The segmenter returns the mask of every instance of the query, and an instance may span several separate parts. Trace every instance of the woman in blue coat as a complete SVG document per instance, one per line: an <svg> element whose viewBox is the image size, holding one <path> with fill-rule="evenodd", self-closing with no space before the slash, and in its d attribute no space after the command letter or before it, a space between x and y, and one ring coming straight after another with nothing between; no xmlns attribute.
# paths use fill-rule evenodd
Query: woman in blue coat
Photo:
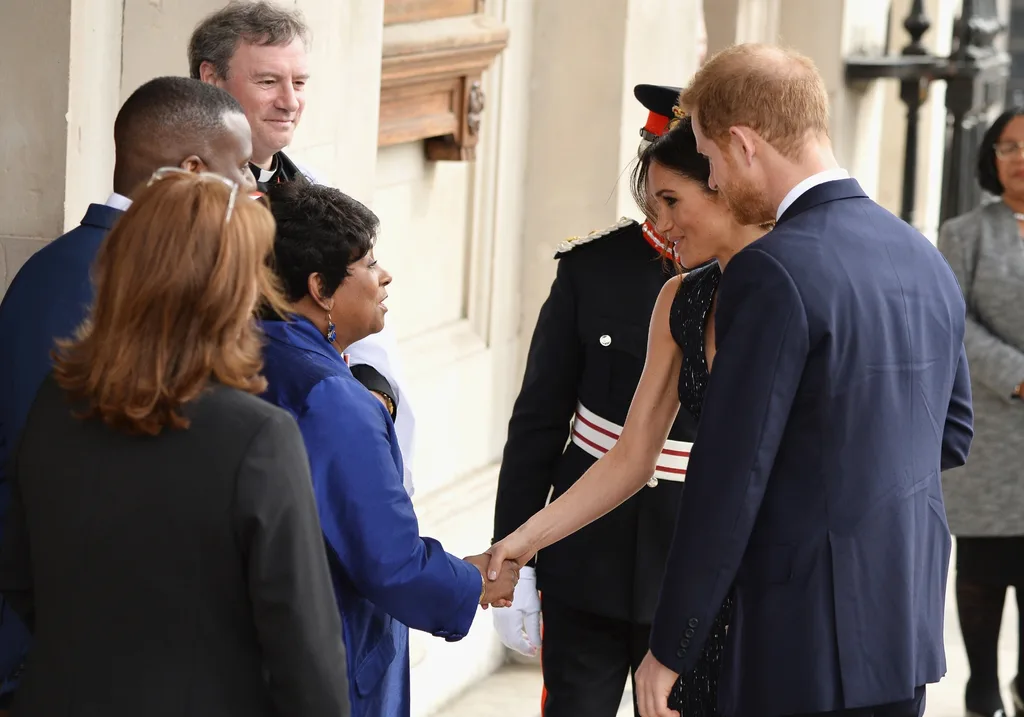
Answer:
<svg viewBox="0 0 1024 717"><path fill-rule="evenodd" d="M519 568L509 562L498 587L482 579L486 555L461 560L445 552L438 540L421 537L412 504L402 484L403 464L392 418L395 408L376 397L353 377L342 354L347 346L383 328L389 275L374 259L372 250L379 221L366 207L333 188L296 182L274 185L269 196L277 227L273 260L293 315L266 319L261 323L267 336L264 373L269 385L264 398L294 414L305 442L346 645L353 717L406 717L410 714L408 628L418 629L453 642L466 635L479 605L502 605L511 599Z"/></svg>

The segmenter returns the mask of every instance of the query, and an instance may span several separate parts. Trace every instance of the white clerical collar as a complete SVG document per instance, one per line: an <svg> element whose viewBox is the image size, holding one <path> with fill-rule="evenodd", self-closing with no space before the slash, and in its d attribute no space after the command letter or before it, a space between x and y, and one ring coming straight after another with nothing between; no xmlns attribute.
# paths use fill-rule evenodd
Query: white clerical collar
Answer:
<svg viewBox="0 0 1024 717"><path fill-rule="evenodd" d="M132 205L132 200L114 191L108 198L104 204L109 207L123 211L126 211Z"/></svg>
<svg viewBox="0 0 1024 717"><path fill-rule="evenodd" d="M776 221L780 220L785 211L802 195L814 187L827 182L845 179L849 179L850 175L847 171L841 168L837 168L817 173L808 177L799 183L790 190L782 201L778 208L776 215Z"/></svg>
<svg viewBox="0 0 1024 717"><path fill-rule="evenodd" d="M257 181L261 183L268 183L273 179L279 168L280 164L278 156L275 152L272 158L271 168L265 169L251 162L250 165L254 170L258 169Z"/></svg>

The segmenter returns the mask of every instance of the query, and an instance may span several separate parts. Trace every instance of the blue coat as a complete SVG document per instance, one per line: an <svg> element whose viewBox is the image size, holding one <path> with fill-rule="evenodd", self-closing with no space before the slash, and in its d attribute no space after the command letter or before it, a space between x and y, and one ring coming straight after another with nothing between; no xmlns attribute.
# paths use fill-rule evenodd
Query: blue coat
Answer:
<svg viewBox="0 0 1024 717"><path fill-rule="evenodd" d="M79 226L50 243L30 257L17 274L0 303L0 450L0 536L9 501L9 485L6 479L8 462L39 387L52 368L51 353L56 338L69 338L86 317L94 295L90 271L100 245L122 211L103 205L91 204ZM28 650L29 635L19 619L0 599L0 693L13 689L12 672L19 666Z"/></svg>
<svg viewBox="0 0 1024 717"><path fill-rule="evenodd" d="M412 503L403 486L403 465L393 423L384 406L355 379L339 354L309 321L297 317L293 322L269 321L262 324L267 336L264 373L270 384L264 398L290 412L298 422L310 460L312 478L346 644L353 717L406 717L410 714L408 626L454 642L466 635L475 616L482 585L478 569L446 553L438 541L421 537Z"/></svg>
<svg viewBox="0 0 1024 717"><path fill-rule="evenodd" d="M797 198L770 233L738 253L723 272L715 321L717 348L651 639L653 655L679 673L693 667L726 592L733 588L735 605L719 687L719 705L724 715L787 715L859 708L913 699L916 687L938 681L944 674L943 622L950 541L939 472L965 463L971 442L973 417L968 369L964 351L965 304L955 277L938 250L914 229L869 200L856 182L848 179L819 184Z"/></svg>

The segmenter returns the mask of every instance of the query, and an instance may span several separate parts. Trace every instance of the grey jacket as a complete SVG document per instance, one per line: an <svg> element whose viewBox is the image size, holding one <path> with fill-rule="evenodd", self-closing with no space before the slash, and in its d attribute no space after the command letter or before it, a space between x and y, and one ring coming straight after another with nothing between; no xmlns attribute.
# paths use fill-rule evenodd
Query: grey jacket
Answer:
<svg viewBox="0 0 1024 717"><path fill-rule="evenodd" d="M1016 385L1024 381L1024 246L1011 210L1001 201L994 201L947 222L940 228L938 246L949 262L963 289L967 307L965 342L972 382L975 436L967 465L943 474L943 489L951 532L959 536L1005 536L1024 535L1024 401L1012 397Z"/></svg>

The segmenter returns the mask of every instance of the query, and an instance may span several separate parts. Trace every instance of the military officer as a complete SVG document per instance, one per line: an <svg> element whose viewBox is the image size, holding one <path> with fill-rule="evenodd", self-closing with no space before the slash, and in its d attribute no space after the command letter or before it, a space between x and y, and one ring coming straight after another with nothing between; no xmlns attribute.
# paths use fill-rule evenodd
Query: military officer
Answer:
<svg viewBox="0 0 1024 717"><path fill-rule="evenodd" d="M660 288L676 272L671 249L649 223L623 219L607 229L561 243L556 252L557 273L532 337L523 384L514 406L500 472L495 511L494 540L500 540L565 491L616 442L644 367L649 322ZM540 650L544 682L543 717L615 717L627 679L647 653L650 630L683 485L688 452L697 428L687 412L680 412L649 486L611 513L541 552L536 561L522 569L512 608L494 611L495 625L505 645L529 656ZM639 84L633 94L650 112L641 136L646 143L667 131L680 89Z"/></svg>

